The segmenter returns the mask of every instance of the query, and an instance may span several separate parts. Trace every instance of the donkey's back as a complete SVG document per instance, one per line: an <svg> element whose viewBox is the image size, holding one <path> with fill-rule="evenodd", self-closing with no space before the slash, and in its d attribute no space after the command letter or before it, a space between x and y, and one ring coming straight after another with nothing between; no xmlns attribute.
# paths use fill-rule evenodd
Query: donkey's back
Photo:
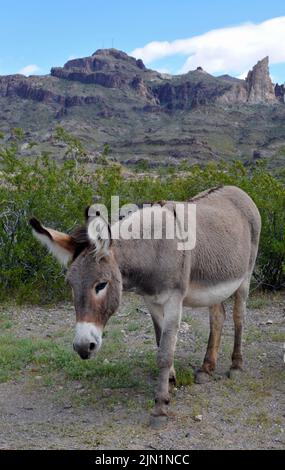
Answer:
<svg viewBox="0 0 285 470"><path fill-rule="evenodd" d="M257 254L261 223L259 212L254 202L243 190L233 186L224 186L201 193L191 200L197 207L197 222L196 245L191 255L191 261L190 282L213 286L223 283L238 283L251 276Z"/></svg>

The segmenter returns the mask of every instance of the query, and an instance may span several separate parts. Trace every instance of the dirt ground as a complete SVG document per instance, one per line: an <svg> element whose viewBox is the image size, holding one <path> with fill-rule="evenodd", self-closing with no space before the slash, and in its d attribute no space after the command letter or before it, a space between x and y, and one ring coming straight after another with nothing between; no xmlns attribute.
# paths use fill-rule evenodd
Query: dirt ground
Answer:
<svg viewBox="0 0 285 470"><path fill-rule="evenodd" d="M39 339L50 348L46 354L40 350L23 356L19 364L11 351L3 363L6 371L0 384L0 449L280 449L285 447L285 374L284 353L285 329L285 299L280 294L277 298L257 297L250 300L244 335L244 349L245 369L237 382L227 378L233 341L232 304L228 303L227 314L217 372L214 381L201 385L191 383L192 370L200 366L205 352L208 333L208 311L204 309L185 309L177 346L176 361L180 369L180 386L172 390L171 416L165 428L155 430L148 425L156 378L154 334L151 319L140 299L132 295L126 295L118 313L110 319L101 352L95 360L98 366L104 365L105 369L100 369L100 378L90 375L90 361L80 361L72 351L72 339L75 319L72 304L66 304L51 308L1 306L0 313L3 328L0 332L0 342L6 337L12 349L17 346L27 348ZM103 370L112 371L113 378L104 377ZM125 379L115 376L117 367ZM53 349L53 344L61 350ZM13 369L10 374L10 362Z"/></svg>

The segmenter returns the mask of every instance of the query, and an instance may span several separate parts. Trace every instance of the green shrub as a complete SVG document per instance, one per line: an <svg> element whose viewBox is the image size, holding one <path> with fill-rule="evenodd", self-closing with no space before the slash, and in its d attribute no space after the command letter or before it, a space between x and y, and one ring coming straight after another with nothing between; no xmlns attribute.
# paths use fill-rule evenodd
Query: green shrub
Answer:
<svg viewBox="0 0 285 470"><path fill-rule="evenodd" d="M46 225L62 231L69 231L77 224L81 223L83 218L83 208L91 202L93 191L82 165L78 165L73 161L67 161L60 165L45 157L38 158L35 162L28 162L17 158L17 147L13 145L0 151L1 172L0 181L0 262L1 266L0 287L0 299L16 298L18 301L43 302L55 301L66 297L66 292L64 278L62 270L51 256L47 255L46 251L31 235L31 230L28 223L29 218L33 215L44 221Z"/></svg>
<svg viewBox="0 0 285 470"><path fill-rule="evenodd" d="M58 130L57 137L67 139L72 160L58 163L43 154L32 162L21 158L18 153L18 142L21 136L17 129L15 142L7 147L3 146L0 150L0 263L1 268L0 285L0 299L15 299L19 302L47 303L67 298L69 290L65 286L63 271L52 257L32 236L28 221L31 216L39 218L46 225L62 231L69 231L76 225L83 221L84 208L94 201L94 196L109 207L111 195L120 195L120 204L162 200L186 200L203 190L219 184L234 184L245 190L255 201L261 213L263 225L258 262L255 273L256 285L271 289L280 289L285 286L285 191L282 177L278 179L268 172L262 163L247 169L239 162L232 164L209 164L204 168L197 166L189 167L184 163L182 172L163 172L163 176L156 174L126 180L119 165L109 165L91 172L80 159L83 154L79 143Z"/></svg>

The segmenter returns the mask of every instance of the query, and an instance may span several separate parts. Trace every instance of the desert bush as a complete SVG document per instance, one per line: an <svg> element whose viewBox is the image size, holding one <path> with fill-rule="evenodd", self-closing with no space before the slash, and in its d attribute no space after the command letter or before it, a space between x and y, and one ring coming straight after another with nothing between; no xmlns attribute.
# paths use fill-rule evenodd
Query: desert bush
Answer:
<svg viewBox="0 0 285 470"><path fill-rule="evenodd" d="M41 157L33 162L27 162L18 158L16 144L0 151L1 172L0 179L0 263L1 267L0 286L0 299L16 298L18 301L45 302L53 301L65 298L66 294L63 272L56 262L31 236L31 230L28 222L32 214L44 221L46 225L63 231L69 231L77 224L82 222L83 216L83 209L92 199L92 189L90 185L83 166L76 167L76 161L65 161L61 166L47 157Z"/></svg>
<svg viewBox="0 0 285 470"><path fill-rule="evenodd" d="M69 151L73 154L72 160L59 163L45 155L31 161L21 158L18 153L18 140L0 149L0 299L5 300L14 299L20 302L46 303L66 299L70 291L65 287L64 273L57 263L33 237L28 222L31 215L39 218L46 225L62 231L69 231L76 225L82 222L85 207L93 202L94 197L109 207L111 195L120 195L120 204L162 200L187 200L199 192L212 186L223 184L234 184L245 190L255 201L261 213L263 224L258 262L255 274L255 285L271 289L280 289L285 286L285 191L283 181L275 177L260 163L251 168L245 168L241 163L227 164L209 164L203 168L197 166L187 167L184 163L182 172L164 172L163 177L153 173L142 178L125 179L120 165L110 165L91 171L78 158L74 158L73 148ZM68 144L73 145L72 138ZM78 147L78 141L73 144Z"/></svg>

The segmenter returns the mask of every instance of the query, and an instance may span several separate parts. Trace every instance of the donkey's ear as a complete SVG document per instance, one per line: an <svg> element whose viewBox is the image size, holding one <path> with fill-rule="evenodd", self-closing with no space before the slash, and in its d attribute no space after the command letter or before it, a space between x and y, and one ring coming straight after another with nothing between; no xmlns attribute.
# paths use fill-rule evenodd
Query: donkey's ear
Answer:
<svg viewBox="0 0 285 470"><path fill-rule="evenodd" d="M67 266L70 261L71 261L75 251L75 247L72 238L68 235L64 233L56 231L52 229L44 227L37 219L33 218L28 221L32 227L34 236L44 245L49 249L49 250L55 257L63 266Z"/></svg>
<svg viewBox="0 0 285 470"><path fill-rule="evenodd" d="M103 217L99 215L92 218L91 219L88 225L88 229L87 229L89 241L95 247L94 251L97 261L104 257L109 255L109 250L112 242L111 235L111 230L109 225Z"/></svg>

